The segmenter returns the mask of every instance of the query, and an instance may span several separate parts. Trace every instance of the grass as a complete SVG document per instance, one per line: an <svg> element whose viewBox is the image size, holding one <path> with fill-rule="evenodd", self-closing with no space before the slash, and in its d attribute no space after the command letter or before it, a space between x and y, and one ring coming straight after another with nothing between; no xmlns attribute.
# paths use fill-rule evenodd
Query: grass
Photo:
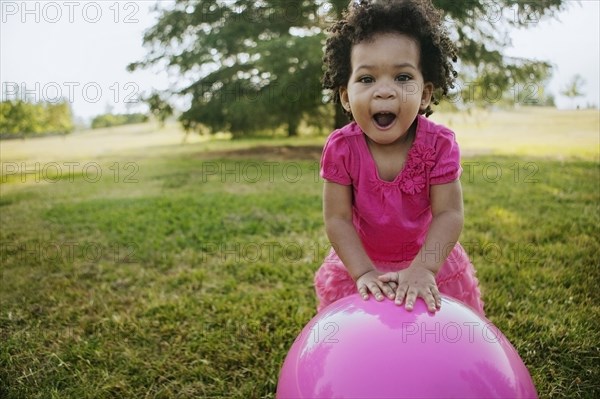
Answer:
<svg viewBox="0 0 600 399"><path fill-rule="evenodd" d="M524 107L510 112L473 111L466 113L433 114L432 118L455 130L463 150L473 154L493 154L547 157L552 157L560 159L573 158L598 159L600 144L600 121L598 110L572 111L557 111L551 108L540 108Z"/></svg>
<svg viewBox="0 0 600 399"><path fill-rule="evenodd" d="M180 133L141 127L62 137L2 143L0 230L2 281L0 292L0 398L129 398L274 397L279 368L294 338L316 312L311 277L328 249L321 218L321 182L316 174L322 137L267 140L200 140L182 146ZM488 315L518 350L531 373L541 398L595 398L600 396L599 270L600 250L600 164L598 160L597 113L574 119L575 141L559 129L566 114L543 110L532 113L527 125L517 124L529 134L516 146L519 131L512 131L515 121L527 119L522 113L479 115L484 135L492 124L498 135L482 143L475 121L463 130L455 116L439 115L438 119L451 118L462 145L466 218L461 241L477 267ZM30 170L26 175L13 170L22 163ZM553 117L552 132L545 128Z"/></svg>

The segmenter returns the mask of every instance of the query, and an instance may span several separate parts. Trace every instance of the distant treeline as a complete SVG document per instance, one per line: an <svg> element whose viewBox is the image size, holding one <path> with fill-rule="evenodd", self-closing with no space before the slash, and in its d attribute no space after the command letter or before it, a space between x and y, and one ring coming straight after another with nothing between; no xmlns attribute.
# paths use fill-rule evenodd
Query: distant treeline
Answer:
<svg viewBox="0 0 600 399"><path fill-rule="evenodd" d="M0 101L0 138L4 139L30 137L57 134L67 134L72 132L75 126L71 109L69 103L65 100L58 102L31 102L19 100ZM91 124L92 129L147 122L149 116L142 113L120 114L107 113L95 117Z"/></svg>
<svg viewBox="0 0 600 399"><path fill-rule="evenodd" d="M48 102L40 102L34 103L18 100L0 101L0 137L5 138L30 136L50 134L66 134L74 131L74 126L71 109L66 100L59 102L52 103Z"/></svg>
<svg viewBox="0 0 600 399"><path fill-rule="evenodd" d="M148 115L140 113L124 114L112 114L108 113L110 114L105 114L96 116L92 121L91 125L92 129L110 127L129 124L143 123L148 121Z"/></svg>

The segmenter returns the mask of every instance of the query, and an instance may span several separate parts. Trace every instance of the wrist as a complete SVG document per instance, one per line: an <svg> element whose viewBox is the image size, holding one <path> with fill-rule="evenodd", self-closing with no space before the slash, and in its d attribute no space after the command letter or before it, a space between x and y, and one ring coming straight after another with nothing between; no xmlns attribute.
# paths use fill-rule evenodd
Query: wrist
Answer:
<svg viewBox="0 0 600 399"><path fill-rule="evenodd" d="M349 273L352 278L355 282L360 278L370 272L374 271L375 269L371 267L369 268L361 269L360 271L356 272L350 272L350 270L349 269Z"/></svg>
<svg viewBox="0 0 600 399"><path fill-rule="evenodd" d="M440 268L440 266L433 265L421 262L415 262L413 261L410 266L410 267L417 268L421 268L426 270L430 272L435 276L436 276Z"/></svg>

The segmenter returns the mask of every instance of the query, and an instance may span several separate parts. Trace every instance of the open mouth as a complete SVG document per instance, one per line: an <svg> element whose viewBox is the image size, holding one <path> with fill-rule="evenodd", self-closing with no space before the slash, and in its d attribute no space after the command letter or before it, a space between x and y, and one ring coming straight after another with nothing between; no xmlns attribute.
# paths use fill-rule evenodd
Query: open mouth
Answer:
<svg viewBox="0 0 600 399"><path fill-rule="evenodd" d="M396 118L396 115L390 112L379 112L373 115L373 119L377 126L384 129L392 125Z"/></svg>

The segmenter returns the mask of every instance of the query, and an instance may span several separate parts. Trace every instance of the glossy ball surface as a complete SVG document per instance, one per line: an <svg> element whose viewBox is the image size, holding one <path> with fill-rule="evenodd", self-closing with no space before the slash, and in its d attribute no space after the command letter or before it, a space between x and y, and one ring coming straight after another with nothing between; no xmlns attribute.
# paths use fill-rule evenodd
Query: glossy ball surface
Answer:
<svg viewBox="0 0 600 399"><path fill-rule="evenodd" d="M387 299L381 302L370 299L366 301L353 294L330 305L314 317L305 327L290 348L280 372L276 398L531 398L538 398L529 373L517 352L503 334L488 320L480 316L459 301L443 296L441 309L435 314L428 312L423 301L419 299L411 313Z"/></svg>

